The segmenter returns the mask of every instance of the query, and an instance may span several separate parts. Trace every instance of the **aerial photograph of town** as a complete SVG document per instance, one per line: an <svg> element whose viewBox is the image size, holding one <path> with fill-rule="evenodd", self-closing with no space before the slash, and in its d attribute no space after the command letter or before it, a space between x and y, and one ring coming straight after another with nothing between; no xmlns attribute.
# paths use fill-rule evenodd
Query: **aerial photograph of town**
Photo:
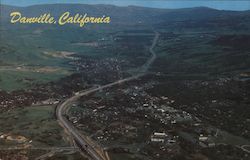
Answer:
<svg viewBox="0 0 250 160"><path fill-rule="evenodd" d="M0 160L250 160L250 0L36 0L0 0Z"/></svg>

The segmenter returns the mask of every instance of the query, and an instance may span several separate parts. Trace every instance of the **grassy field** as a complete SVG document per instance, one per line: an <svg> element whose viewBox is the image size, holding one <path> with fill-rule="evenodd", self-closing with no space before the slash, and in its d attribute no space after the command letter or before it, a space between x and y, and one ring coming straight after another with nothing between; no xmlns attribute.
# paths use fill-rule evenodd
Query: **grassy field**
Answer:
<svg viewBox="0 0 250 160"><path fill-rule="evenodd" d="M0 88L1 90L10 91L22 89L26 89L31 87L35 84L46 83L48 82L57 80L67 75L69 75L69 73L65 72L49 73L45 73L29 72L11 71L0 71Z"/></svg>
<svg viewBox="0 0 250 160"><path fill-rule="evenodd" d="M6 112L0 114L0 133L5 134L9 134L15 136L19 136L17 135L23 136L32 141L31 145L34 147L46 147L51 146L55 147L60 146L69 146L63 139L63 130L58 124L54 116L54 112L55 108L54 106L40 106L38 107L32 107L20 108ZM1 144L5 146L13 145L13 142L9 141L0 140Z"/></svg>
<svg viewBox="0 0 250 160"><path fill-rule="evenodd" d="M105 33L101 33L75 28L31 28L26 29L21 27L17 30L4 28L4 27L0 31L1 35L0 54L0 90L11 91L21 89L26 89L38 83L46 83L50 81L54 81L69 75L72 70L72 65L68 64L73 60L66 57L61 57L51 56L45 53L56 53L60 52L67 53L72 53L76 56L90 56L99 58L112 56L112 52L91 46L83 45L75 45L75 43L87 43L96 42L104 37L108 37ZM33 71L39 67L55 67L61 69L56 72L47 72L39 73ZM5 66L16 68L20 66L26 66L30 67L30 71L21 72L20 70L3 70ZM103 42L101 43L110 43L110 38ZM27 79L32 79L28 81Z"/></svg>

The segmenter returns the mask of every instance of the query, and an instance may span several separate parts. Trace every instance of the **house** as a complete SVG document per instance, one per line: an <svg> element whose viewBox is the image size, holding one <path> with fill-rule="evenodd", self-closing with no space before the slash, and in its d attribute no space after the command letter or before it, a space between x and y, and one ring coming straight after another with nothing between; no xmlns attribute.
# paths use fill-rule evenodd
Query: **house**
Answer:
<svg viewBox="0 0 250 160"><path fill-rule="evenodd" d="M151 137L151 142L157 142L164 143L166 139L167 135L168 134L164 133L155 132Z"/></svg>

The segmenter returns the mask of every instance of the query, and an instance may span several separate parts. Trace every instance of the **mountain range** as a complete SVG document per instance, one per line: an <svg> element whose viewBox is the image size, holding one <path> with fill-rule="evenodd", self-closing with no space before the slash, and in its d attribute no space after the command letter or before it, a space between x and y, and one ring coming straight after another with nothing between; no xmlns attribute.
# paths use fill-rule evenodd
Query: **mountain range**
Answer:
<svg viewBox="0 0 250 160"><path fill-rule="evenodd" d="M246 29L250 21L250 11L232 11L218 10L205 7L201 7L181 9L162 9L139 7L135 6L121 7L110 5L101 5L73 4L50 4L46 5L37 5L25 7L18 7L5 5L1 5L1 22L8 22L10 18L10 13L14 11L20 11L24 16L31 17L38 16L44 13L51 13L54 17L58 17L64 12L68 11L72 14L80 13L81 14L86 13L92 16L100 16L104 15L112 17L112 24L138 24L136 23L155 25L155 26L164 27L176 22L181 23L187 23L186 26L192 21L196 21L194 25L200 26L206 22L205 24L214 23L217 21L223 22L224 26L239 27L240 21L244 21L245 25L241 26L242 29Z"/></svg>

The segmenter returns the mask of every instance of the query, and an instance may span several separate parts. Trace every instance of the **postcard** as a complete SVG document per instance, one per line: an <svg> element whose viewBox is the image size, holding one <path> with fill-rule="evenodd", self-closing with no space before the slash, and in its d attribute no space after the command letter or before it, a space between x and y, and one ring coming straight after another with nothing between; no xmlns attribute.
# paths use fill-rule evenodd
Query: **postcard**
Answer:
<svg viewBox="0 0 250 160"><path fill-rule="evenodd" d="M0 0L0 160L250 160L250 0L245 0Z"/></svg>

